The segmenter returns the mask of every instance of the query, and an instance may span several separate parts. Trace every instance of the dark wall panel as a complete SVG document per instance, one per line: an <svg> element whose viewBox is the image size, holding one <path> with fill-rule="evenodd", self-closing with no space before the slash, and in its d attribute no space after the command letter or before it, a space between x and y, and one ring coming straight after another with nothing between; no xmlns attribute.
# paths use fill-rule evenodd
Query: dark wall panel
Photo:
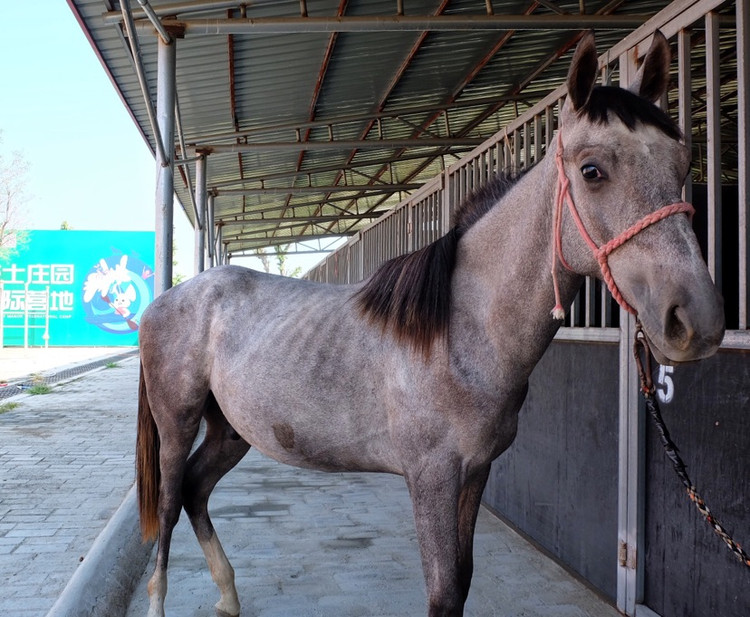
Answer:
<svg viewBox="0 0 750 617"><path fill-rule="evenodd" d="M671 378L674 394L673 402L660 404L665 421L687 466L690 477L716 516L746 549L750 547L750 352L722 351L713 358L699 363L675 367ZM687 497L649 424L647 429L646 488L646 559L645 603L663 617L750 617L750 568L741 565L703 519Z"/></svg>
<svg viewBox="0 0 750 617"><path fill-rule="evenodd" d="M532 375L528 397L520 413L518 435L513 445L495 461L485 495L485 503L511 522L612 599L616 598L618 426L618 345L604 344L554 342Z"/></svg>

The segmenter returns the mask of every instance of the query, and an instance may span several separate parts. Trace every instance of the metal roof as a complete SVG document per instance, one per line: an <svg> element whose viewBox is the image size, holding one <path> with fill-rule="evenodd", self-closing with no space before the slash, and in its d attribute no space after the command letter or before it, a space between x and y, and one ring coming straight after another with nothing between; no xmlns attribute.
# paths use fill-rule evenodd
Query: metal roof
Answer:
<svg viewBox="0 0 750 617"><path fill-rule="evenodd" d="M232 255L298 241L312 243L356 232L549 92L564 80L572 51L584 28L596 27L599 48L605 49L665 6L670 0L315 0L234 2L222 0L139 0L129 4L149 98L156 100L157 33L142 4L177 38L177 158L192 161L198 151L208 153L207 189L214 196L215 222L223 226L222 238ZM128 37L121 2L106 0L67 0L152 153L156 144L137 74L134 48ZM175 192L188 218L194 224L195 163L186 162L175 175Z"/></svg>

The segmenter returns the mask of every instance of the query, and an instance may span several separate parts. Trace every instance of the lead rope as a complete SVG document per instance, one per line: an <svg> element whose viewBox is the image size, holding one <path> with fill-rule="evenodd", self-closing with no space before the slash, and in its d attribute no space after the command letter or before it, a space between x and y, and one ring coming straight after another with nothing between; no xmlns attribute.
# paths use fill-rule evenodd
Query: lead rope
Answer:
<svg viewBox="0 0 750 617"><path fill-rule="evenodd" d="M655 389L651 376L651 355L650 348L642 329L641 323L637 320L634 341L633 351L640 380L640 388L645 400L646 407L652 419L666 454L670 460L677 475L686 488L689 497L705 520L725 543L739 561L750 568L750 557L734 539L730 536L722 525L715 517L691 481L687 473L686 466L680 456L678 449L672 440L663 419L655 395Z"/></svg>

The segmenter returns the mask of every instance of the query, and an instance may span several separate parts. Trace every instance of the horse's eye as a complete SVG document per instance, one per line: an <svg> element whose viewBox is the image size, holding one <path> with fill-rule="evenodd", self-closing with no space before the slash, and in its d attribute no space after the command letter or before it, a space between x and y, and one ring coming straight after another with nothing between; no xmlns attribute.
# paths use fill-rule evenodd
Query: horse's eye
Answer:
<svg viewBox="0 0 750 617"><path fill-rule="evenodd" d="M584 165L581 169L582 176L587 180L596 180L604 178L601 172L596 166L588 164L589 165Z"/></svg>

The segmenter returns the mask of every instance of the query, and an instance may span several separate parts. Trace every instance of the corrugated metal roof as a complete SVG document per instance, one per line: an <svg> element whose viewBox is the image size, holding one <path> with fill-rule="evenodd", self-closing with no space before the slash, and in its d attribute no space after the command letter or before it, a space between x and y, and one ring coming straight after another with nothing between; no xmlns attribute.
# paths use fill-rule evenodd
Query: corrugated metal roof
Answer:
<svg viewBox="0 0 750 617"><path fill-rule="evenodd" d="M191 157L195 148L213 144L256 145L249 151L209 154L207 186L215 195L215 220L225 224L223 237L231 254L320 236L351 235L420 184L434 176L456 154L467 151L479 139L487 137L562 82L581 30L560 29L564 14L579 14L580 0L494 0L494 15L531 16L539 19L538 30L483 29L386 31L373 20L356 32L304 31L315 19L389 17L394 22L430 16L487 18L485 0L411 0L404 2L406 17L396 17L397 3L392 0L257 1L253 2L150 0L150 6L172 25L210 19L242 25L246 31L229 34L194 34L190 27L177 42L177 96L183 137ZM130 45L122 23L120 2L107 0L67 0L152 151L155 143L136 73ZM653 15L670 0L585 0L585 16ZM157 40L153 29L140 26L136 30L150 96L156 100ZM175 175L176 193L191 223L194 219L188 177L194 184L195 170ZM244 27L273 18L295 32L273 33ZM608 30L606 22L596 36L602 48L622 38L623 30ZM137 2L130 2L137 23L148 23ZM331 19L326 28L336 30L337 24ZM308 18L300 15L306 3ZM332 148L329 142L348 142Z"/></svg>

